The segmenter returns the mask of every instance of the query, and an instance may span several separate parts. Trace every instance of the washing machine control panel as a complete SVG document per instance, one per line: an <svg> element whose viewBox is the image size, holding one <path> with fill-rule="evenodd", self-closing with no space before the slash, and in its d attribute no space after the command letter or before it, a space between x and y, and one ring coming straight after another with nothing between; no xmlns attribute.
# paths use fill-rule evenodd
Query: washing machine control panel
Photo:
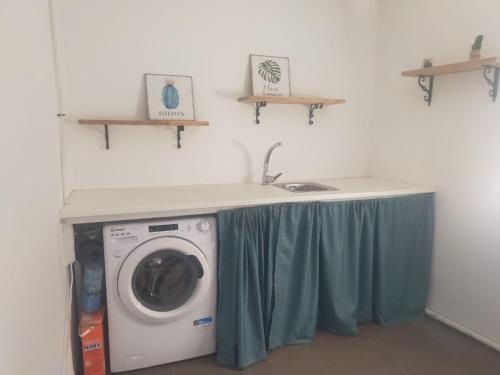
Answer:
<svg viewBox="0 0 500 375"><path fill-rule="evenodd" d="M215 217L208 217L188 218L183 218L159 221L154 221L130 224L131 223L118 223L106 227L105 234L110 241L115 258L120 258L125 255L139 244L150 239L163 236L175 236L187 239L194 242L200 247L211 246L216 240L215 228L216 228Z"/></svg>
<svg viewBox="0 0 500 375"><path fill-rule="evenodd" d="M199 219L183 220L168 222L150 223L143 227L143 236L151 238L160 236L171 235L182 237L186 235L194 236L208 233L212 227L208 218L197 218Z"/></svg>

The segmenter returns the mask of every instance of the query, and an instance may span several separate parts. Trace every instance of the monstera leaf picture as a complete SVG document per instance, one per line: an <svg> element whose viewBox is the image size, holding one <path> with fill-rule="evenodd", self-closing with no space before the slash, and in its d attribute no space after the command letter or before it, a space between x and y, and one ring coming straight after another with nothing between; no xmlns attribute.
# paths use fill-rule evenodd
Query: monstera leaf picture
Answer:
<svg viewBox="0 0 500 375"><path fill-rule="evenodd" d="M281 78L281 69L278 63L272 60L268 60L261 62L258 66L258 73L264 80L275 84L279 82Z"/></svg>
<svg viewBox="0 0 500 375"><path fill-rule="evenodd" d="M267 56L257 55L250 55L252 76L253 94L257 96L290 96L289 58L283 57Z"/></svg>

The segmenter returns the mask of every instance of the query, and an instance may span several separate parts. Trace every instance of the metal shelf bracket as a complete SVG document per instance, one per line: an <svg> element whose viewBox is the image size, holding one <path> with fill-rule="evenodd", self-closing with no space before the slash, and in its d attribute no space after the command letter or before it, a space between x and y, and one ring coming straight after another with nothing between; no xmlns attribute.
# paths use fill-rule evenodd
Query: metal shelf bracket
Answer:
<svg viewBox="0 0 500 375"><path fill-rule="evenodd" d="M314 110L318 109L322 109L323 108L323 104L310 104L309 107L309 125L313 125L314 123L312 119L313 119L314 115Z"/></svg>
<svg viewBox="0 0 500 375"><path fill-rule="evenodd" d="M260 118L259 120L260 114L260 109L267 106L267 102L256 102L255 106L256 110L255 109L256 120L256 124L260 124Z"/></svg>
<svg viewBox="0 0 500 375"><path fill-rule="evenodd" d="M430 106L432 101L433 91L434 76L419 76L418 79L418 84L420 87L426 94L424 97L424 101ZM429 86L425 86L425 82L427 78L429 80L428 85Z"/></svg>
<svg viewBox="0 0 500 375"><path fill-rule="evenodd" d="M177 138L177 148L181 149L181 132L185 130L184 126L177 126L176 134ZM110 149L109 142L109 131L108 126L106 123L104 126L104 136L105 140L106 150L108 150Z"/></svg>
<svg viewBox="0 0 500 375"><path fill-rule="evenodd" d="M177 126L177 132L176 130L177 138L177 148L180 149L181 147L181 132L185 130L184 126Z"/></svg>
<svg viewBox="0 0 500 375"><path fill-rule="evenodd" d="M184 126L177 126L177 132L176 130L177 138L177 148L181 148L181 132L185 131L184 130ZM106 150L109 150L109 132L108 125L106 124L104 124L104 139L106 142Z"/></svg>
<svg viewBox="0 0 500 375"><path fill-rule="evenodd" d="M498 94L498 90L500 74L500 67L496 66L489 65L485 65L484 67L483 74L485 79L490 87L489 94L489 95L494 103L495 102ZM493 71L492 77L490 79L490 73Z"/></svg>
<svg viewBox="0 0 500 375"><path fill-rule="evenodd" d="M109 133L108 126L106 123L104 126L104 134L105 140L106 150L109 150L110 146L109 145Z"/></svg>

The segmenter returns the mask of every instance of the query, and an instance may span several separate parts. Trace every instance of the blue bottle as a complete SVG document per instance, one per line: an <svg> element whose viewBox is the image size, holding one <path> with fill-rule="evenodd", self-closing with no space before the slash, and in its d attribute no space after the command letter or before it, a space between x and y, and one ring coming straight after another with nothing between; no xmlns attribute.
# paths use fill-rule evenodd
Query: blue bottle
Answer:
<svg viewBox="0 0 500 375"><path fill-rule="evenodd" d="M92 256L84 263L83 272L82 304L82 310L88 313L93 313L98 311L101 305L104 269L103 265L102 258L97 256Z"/></svg>

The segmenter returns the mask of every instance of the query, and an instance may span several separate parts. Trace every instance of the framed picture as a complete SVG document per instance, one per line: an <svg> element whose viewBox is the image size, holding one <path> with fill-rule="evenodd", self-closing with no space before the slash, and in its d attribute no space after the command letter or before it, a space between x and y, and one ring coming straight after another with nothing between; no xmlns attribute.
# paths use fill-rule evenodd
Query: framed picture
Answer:
<svg viewBox="0 0 500 375"><path fill-rule="evenodd" d="M167 75L157 74L145 74L146 82L148 110L150 120L195 120L192 76Z"/></svg>
<svg viewBox="0 0 500 375"><path fill-rule="evenodd" d="M253 94L256 96L290 96L290 86L289 59L286 57L280 57L256 55L250 55L251 59L252 84L253 90Z"/></svg>

